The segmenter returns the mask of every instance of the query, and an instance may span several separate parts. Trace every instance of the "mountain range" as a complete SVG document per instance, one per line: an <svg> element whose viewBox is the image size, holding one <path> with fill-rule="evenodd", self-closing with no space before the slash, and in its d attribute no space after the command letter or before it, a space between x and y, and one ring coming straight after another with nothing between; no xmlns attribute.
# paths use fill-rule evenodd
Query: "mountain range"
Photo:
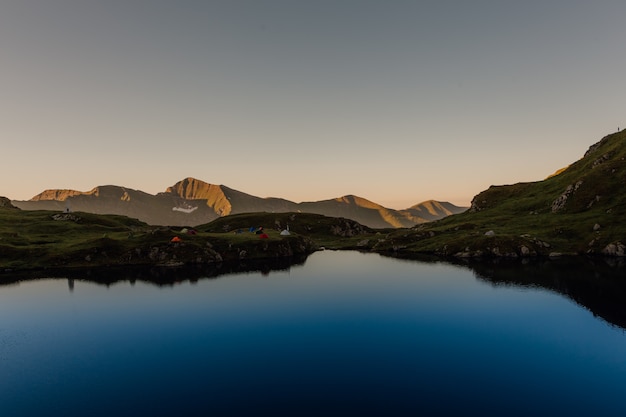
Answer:
<svg viewBox="0 0 626 417"><path fill-rule="evenodd" d="M357 196L349 195L333 199L311 202L296 203L282 198L262 198L232 189L226 186L212 184L190 177L182 180L155 195L125 187L112 185L98 186L87 192L73 190L55 189L46 190L27 201L12 200L13 205L24 210L80 211L98 214L118 214L138 219L152 225L191 226L207 223L225 215L254 212L303 212L351 219L373 228L404 228L440 219L449 215L464 212L468 207L460 207L450 203L431 200L420 203L403 210L394 210Z"/></svg>

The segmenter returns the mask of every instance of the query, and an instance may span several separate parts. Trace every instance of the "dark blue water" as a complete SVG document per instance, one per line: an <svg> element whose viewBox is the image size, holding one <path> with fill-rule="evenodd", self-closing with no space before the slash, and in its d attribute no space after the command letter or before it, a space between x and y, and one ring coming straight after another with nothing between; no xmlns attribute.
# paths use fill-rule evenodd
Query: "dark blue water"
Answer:
<svg viewBox="0 0 626 417"><path fill-rule="evenodd" d="M309 415L361 415L626 416L626 331L597 316L571 299L535 285L522 287L477 279L471 269L446 264L396 260L354 252L327 252L313 254L304 264L286 271L229 275L161 287L150 283L121 281L108 286L75 279L71 292L66 279L33 280L0 288L0 416L44 416Z"/></svg>

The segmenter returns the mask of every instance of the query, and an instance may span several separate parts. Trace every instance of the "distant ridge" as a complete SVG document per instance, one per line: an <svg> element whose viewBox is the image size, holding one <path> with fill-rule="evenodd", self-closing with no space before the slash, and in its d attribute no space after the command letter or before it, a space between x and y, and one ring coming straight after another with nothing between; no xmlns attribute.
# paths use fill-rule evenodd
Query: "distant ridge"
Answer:
<svg viewBox="0 0 626 417"><path fill-rule="evenodd" d="M344 217L373 228L393 228L410 227L464 211L467 207L459 207L449 203L430 200L413 206L405 210L390 209L358 196L348 195L328 200L298 203L280 198L263 198L255 196L220 185L211 184L191 177L188 177L169 187L163 192L153 195L137 190L113 185L99 186L87 192L51 189L46 190L27 201L12 201L13 205L24 210L63 210L81 211L99 214L117 214L132 217L153 225L193 226L209 222L219 217L235 214L255 212L305 212L333 217Z"/></svg>
<svg viewBox="0 0 626 417"><path fill-rule="evenodd" d="M406 210L405 211L410 213L413 217L425 219L429 221L433 221L453 214L457 214L463 212L466 208L459 207L448 202L441 202L433 200L428 200L413 206Z"/></svg>

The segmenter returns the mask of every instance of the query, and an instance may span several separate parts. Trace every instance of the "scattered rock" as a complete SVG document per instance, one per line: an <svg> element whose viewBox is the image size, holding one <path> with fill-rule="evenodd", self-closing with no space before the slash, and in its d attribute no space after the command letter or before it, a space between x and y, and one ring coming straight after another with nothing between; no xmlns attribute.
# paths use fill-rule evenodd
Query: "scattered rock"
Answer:
<svg viewBox="0 0 626 417"><path fill-rule="evenodd" d="M577 191L582 184L582 181L579 181L575 184L570 184L566 189L563 194L553 201L551 209L554 214L555 213L562 210L565 206L569 197Z"/></svg>
<svg viewBox="0 0 626 417"><path fill-rule="evenodd" d="M596 195L595 198L590 201L587 206L588 209L592 207L595 203L600 201L601 200L601 196L600 195Z"/></svg>
<svg viewBox="0 0 626 417"><path fill-rule="evenodd" d="M70 221L79 222L81 218L71 213L58 213L51 216L53 220L58 221Z"/></svg>
<svg viewBox="0 0 626 417"><path fill-rule="evenodd" d="M485 236L489 236L490 237L495 236L495 232L492 230L490 230L486 232L485 235Z"/></svg>
<svg viewBox="0 0 626 417"><path fill-rule="evenodd" d="M600 230L601 226L597 223L593 226L593 231L597 231L596 232Z"/></svg>
<svg viewBox="0 0 626 417"><path fill-rule="evenodd" d="M618 241L618 242L611 243L606 246L602 251L602 254L610 256L615 256L622 257L626 256L626 245Z"/></svg>
<svg viewBox="0 0 626 417"><path fill-rule="evenodd" d="M597 167L610 159L612 155L609 153L603 155L602 156L594 161L592 165L592 169Z"/></svg>

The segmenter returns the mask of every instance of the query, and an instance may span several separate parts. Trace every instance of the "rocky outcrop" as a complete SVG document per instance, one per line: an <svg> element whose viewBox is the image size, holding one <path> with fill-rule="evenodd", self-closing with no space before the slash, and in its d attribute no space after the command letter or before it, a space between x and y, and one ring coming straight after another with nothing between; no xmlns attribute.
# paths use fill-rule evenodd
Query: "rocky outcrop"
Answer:
<svg viewBox="0 0 626 417"><path fill-rule="evenodd" d="M340 223L332 226L330 232L334 235L344 237L351 237L360 235L364 234L368 232L362 225L356 222L350 221L344 218Z"/></svg>
<svg viewBox="0 0 626 417"><path fill-rule="evenodd" d="M574 184L570 184L562 194L558 198L553 201L551 208L552 213L556 213L564 209L566 205L568 200L579 188L582 185L583 181L579 181Z"/></svg>
<svg viewBox="0 0 626 417"><path fill-rule="evenodd" d="M18 210L20 209L12 205L10 200L8 198L0 196L0 209L13 209Z"/></svg>
<svg viewBox="0 0 626 417"><path fill-rule="evenodd" d="M603 154L600 158L595 159L592 165L592 169L597 167L602 164L610 160L612 156L612 154L610 153L605 153L607 154Z"/></svg>
<svg viewBox="0 0 626 417"><path fill-rule="evenodd" d="M483 210L483 206L487 203L487 200L481 200L478 198L479 194L472 199L471 204L469 210L470 213L475 213Z"/></svg>
<svg viewBox="0 0 626 417"><path fill-rule="evenodd" d="M498 186L492 185L487 189L478 194L472 199L469 213L475 213L489 209L490 210L498 207L502 202L509 200L514 197L525 193L534 186L534 183L516 183L518 184L502 185Z"/></svg>
<svg viewBox="0 0 626 417"><path fill-rule="evenodd" d="M72 221L78 223L82 219L78 216L71 213L58 213L53 215L52 214L51 218L56 221Z"/></svg>
<svg viewBox="0 0 626 417"><path fill-rule="evenodd" d="M626 256L626 245L625 245L619 241L608 244L602 251L602 255L613 256L622 257Z"/></svg>

